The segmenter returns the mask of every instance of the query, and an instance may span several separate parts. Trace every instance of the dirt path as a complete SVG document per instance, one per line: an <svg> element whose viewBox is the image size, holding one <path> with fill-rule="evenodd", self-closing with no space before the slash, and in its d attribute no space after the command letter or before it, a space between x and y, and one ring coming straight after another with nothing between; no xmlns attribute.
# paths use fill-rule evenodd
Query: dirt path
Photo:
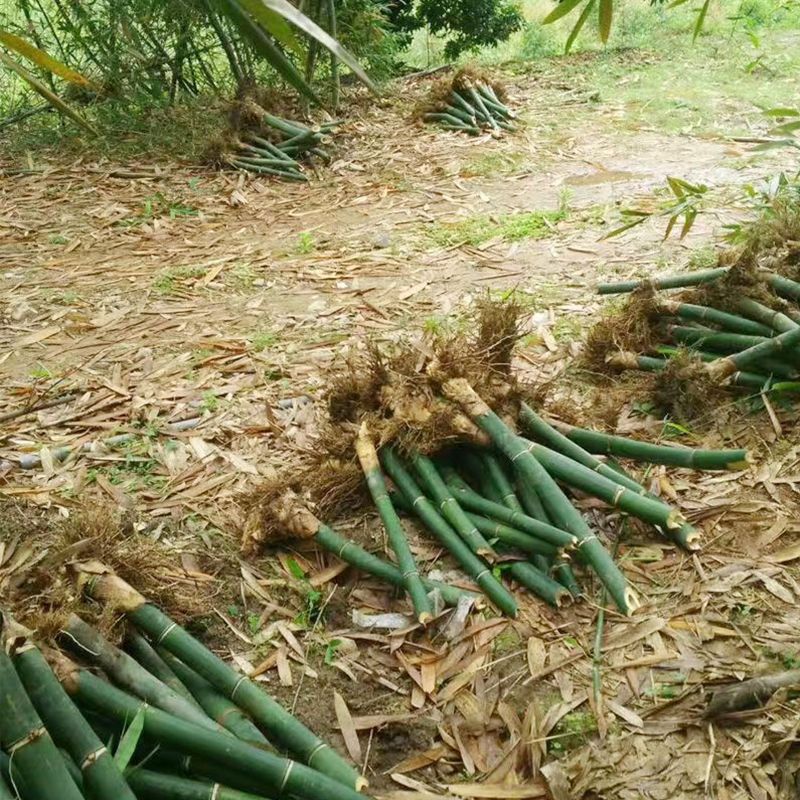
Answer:
<svg viewBox="0 0 800 800"><path fill-rule="evenodd" d="M438 326L482 293L515 288L531 301L532 332L520 351L521 364L545 378L558 372L598 308L591 286L600 276L642 274L684 263L740 211L726 205L733 188L762 174L764 163L733 167L746 153L731 142L635 129L617 105L594 102L590 88L568 91L536 74L513 78L512 103L525 109L526 128L514 137L470 140L410 124L408 106L388 103L356 111L343 132L340 158L308 189L174 165L55 164L42 173L4 177L0 186L0 408L10 413L43 394L76 393L61 406L0 423L0 498L27 500L66 514L98 496L130 512L135 532L174 543L188 571L225 572L256 610L283 572L276 560L240 568L235 557L239 494L315 444L317 409L329 366L369 337L383 339ZM797 575L762 554L794 546L798 450L783 448L774 461L751 475L717 476L698 482L682 473L661 476L698 515L712 544L701 562L638 538L629 548L628 568L650 603L635 623L613 618L607 626L612 647L602 684L613 705L597 732L577 709L590 686L594 608L587 604L558 616L530 601L516 625L474 623L457 641L459 658L439 663L437 692L426 698L413 688L418 650L402 670L388 655L396 650L391 637L353 632L343 598L335 612L338 631L292 625L304 648L287 669L316 681L311 702L283 677L274 688L319 726L336 728L327 709L330 689L339 689L361 722L368 769L376 786L426 791L465 777L514 775L514 760L505 756L524 738L517 767L535 770L560 741L577 748L571 760L554 763L552 782L568 773L575 784L605 797L706 797L709 780L722 797L778 797L787 781L766 755L796 733L778 708L755 720L754 736L711 731L700 716L705 681L748 672L756 655L775 660L796 657ZM700 218L688 240L661 242L662 223L644 225L626 238L600 241L620 206L655 206L654 192L671 173L714 186L716 209ZM228 620L249 642L272 643L277 629L248 631L246 618L227 613ZM504 226L514 214L547 212L519 237ZM345 643L335 671L320 657L334 640ZM453 678L469 666L479 678L460 694ZM531 718L533 683L550 710ZM375 593L359 587L354 600L378 609ZM328 565L317 556L304 563L312 574L325 574ZM268 599L262 620L285 620ZM402 722L412 709L425 709L414 727ZM120 434L128 438L110 447L101 441ZM690 703L673 708L671 699L686 695ZM357 688L364 674L371 691Z"/></svg>

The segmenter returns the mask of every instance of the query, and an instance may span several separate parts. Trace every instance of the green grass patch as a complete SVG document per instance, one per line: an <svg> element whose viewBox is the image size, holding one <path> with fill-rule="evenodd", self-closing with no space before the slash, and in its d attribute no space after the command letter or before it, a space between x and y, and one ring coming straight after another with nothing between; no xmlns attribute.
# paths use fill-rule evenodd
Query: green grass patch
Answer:
<svg viewBox="0 0 800 800"><path fill-rule="evenodd" d="M580 747L597 732L597 723L593 713L575 711L564 716L553 729L551 734L552 738L548 743L548 748L551 752L562 753Z"/></svg>
<svg viewBox="0 0 800 800"><path fill-rule="evenodd" d="M163 295L171 295L186 287L187 284L205 275L207 270L202 267L185 266L173 268L160 272L154 279L151 285L153 290L157 293Z"/></svg>
<svg viewBox="0 0 800 800"><path fill-rule="evenodd" d="M490 152L474 156L465 162L460 171L461 175L467 177L488 177L518 173L526 161L526 152L514 152L504 153Z"/></svg>
<svg viewBox="0 0 800 800"><path fill-rule="evenodd" d="M545 238L555 233L557 223L566 218L567 212L564 208L553 211L538 211L520 212L497 216L478 215L454 222L438 222L426 229L427 238L437 246L448 247L463 244L475 246L496 238L509 242Z"/></svg>

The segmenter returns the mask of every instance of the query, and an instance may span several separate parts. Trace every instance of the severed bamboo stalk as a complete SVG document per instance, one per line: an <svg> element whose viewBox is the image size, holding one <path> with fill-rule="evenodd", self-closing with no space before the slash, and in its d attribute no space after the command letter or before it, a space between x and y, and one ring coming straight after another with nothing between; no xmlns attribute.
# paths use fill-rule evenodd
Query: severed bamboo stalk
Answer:
<svg viewBox="0 0 800 800"><path fill-rule="evenodd" d="M607 587L610 595L623 613L630 614L639 607L639 600L608 552L592 532L578 510L570 502L544 468L530 452L525 442L515 435L478 395L466 380L457 378L446 381L442 388L447 397L460 405L480 428L490 436L499 450L511 460L523 480L529 481L539 495L548 514L555 523L563 527L578 538L580 551Z"/></svg>
<svg viewBox="0 0 800 800"><path fill-rule="evenodd" d="M757 336L771 337L773 333L772 329L768 326L755 321L710 307L686 303L670 298L658 298L657 302L659 310L663 313L668 313L684 319L712 324L731 332Z"/></svg>
<svg viewBox="0 0 800 800"><path fill-rule="evenodd" d="M168 667L178 678L191 694L194 699L208 716L239 739L271 750L268 740L253 722L232 702L214 689L211 685L169 652L164 650L159 655Z"/></svg>
<svg viewBox="0 0 800 800"><path fill-rule="evenodd" d="M361 796L357 792L322 773L296 762L280 757L223 733L207 729L176 717L128 695L89 672L81 669L64 657L54 657L54 668L64 688L81 704L123 723L140 714L143 721L143 735L154 742L189 754L211 759L221 765L233 768L262 782L267 796L289 794L307 800L317 800L321 797L332 797L338 800L359 800Z"/></svg>
<svg viewBox="0 0 800 800"><path fill-rule="evenodd" d="M496 560L494 550L477 527L464 512L440 475L433 462L429 458L415 453L410 459L415 470L444 517L478 557L482 556L492 561ZM507 565L509 574L522 585L553 605L558 606L565 601L568 595L557 583L526 562L514 562Z"/></svg>
<svg viewBox="0 0 800 800"><path fill-rule="evenodd" d="M757 321L770 329L770 337L774 332L783 333L793 330L798 327L798 324L785 314L781 312L768 307L750 298L740 298L735 301L736 306L741 313Z"/></svg>
<svg viewBox="0 0 800 800"><path fill-rule="evenodd" d="M13 760L15 783L18 776L24 796L41 800L83 800L83 796L72 780L50 735L32 704L5 648L0 645L0 744Z"/></svg>
<svg viewBox="0 0 800 800"><path fill-rule="evenodd" d="M537 438L579 463L605 477L641 495L657 499L643 487L624 473L615 470L602 462L589 452L563 434L542 418L527 403L522 403L520 410L520 423ZM666 536L672 539L686 549L692 551L700 549L699 532L687 522L683 522L678 529L662 527L658 529Z"/></svg>
<svg viewBox="0 0 800 800"><path fill-rule="evenodd" d="M626 281L614 283L603 283L598 285L597 290L599 294L629 293L646 286L651 286L656 289L666 289L688 287L712 282L726 275L730 269L726 267L715 268L642 280Z"/></svg>
<svg viewBox="0 0 800 800"><path fill-rule="evenodd" d="M32 703L41 717L56 745L65 749L78 768L83 786L90 797L102 800L136 800L136 796L124 778L112 756L64 690L42 654L34 645L27 641L17 648L14 658L15 667Z"/></svg>
<svg viewBox="0 0 800 800"><path fill-rule="evenodd" d="M792 355L796 360L800 355L800 326L794 329L734 354L721 358L707 366L708 373L713 380L721 380L728 377L736 372L757 364L762 359L776 357L781 359Z"/></svg>
<svg viewBox="0 0 800 800"><path fill-rule="evenodd" d="M676 466L702 470L717 470L721 469L738 470L745 468L749 462L748 451L743 449L714 450L686 448L668 445L661 445L575 427L565 423L552 421L551 425L569 439L579 445L590 453L609 455L671 466Z"/></svg>
<svg viewBox="0 0 800 800"><path fill-rule="evenodd" d="M371 439L367 425L363 422L355 443L356 453L364 473L371 496L377 508L384 525L390 545L395 555L403 577L404 587L411 600L417 620L424 626L433 619L432 607L420 578L419 571L401 523L387 492L377 453Z"/></svg>
<svg viewBox="0 0 800 800"><path fill-rule="evenodd" d="M86 593L126 614L153 642L172 653L250 715L276 745L284 747L311 767L332 778L343 786L342 793L349 794L351 786L358 790L366 787L367 781L339 755L249 679L234 670L166 615L150 603L128 584L103 565L96 562L75 565L81 587Z"/></svg>
<svg viewBox="0 0 800 800"><path fill-rule="evenodd" d="M157 707L188 721L215 730L221 730L196 704L181 695L158 679L128 654L111 644L96 630L72 613L58 636L70 650L89 662L98 666L119 686Z"/></svg>
<svg viewBox="0 0 800 800"><path fill-rule="evenodd" d="M266 796L262 794L257 795L232 789L221 785L163 773L141 768L134 768L127 773L128 780L139 797L145 800L262 800Z"/></svg>
<svg viewBox="0 0 800 800"><path fill-rule="evenodd" d="M443 518L432 503L422 492L400 458L391 447L383 447L380 452L381 462L395 484L427 528L453 556L465 572L472 578L491 601L504 613L514 618L517 613L517 605L512 595L492 574L486 563L474 553Z"/></svg>

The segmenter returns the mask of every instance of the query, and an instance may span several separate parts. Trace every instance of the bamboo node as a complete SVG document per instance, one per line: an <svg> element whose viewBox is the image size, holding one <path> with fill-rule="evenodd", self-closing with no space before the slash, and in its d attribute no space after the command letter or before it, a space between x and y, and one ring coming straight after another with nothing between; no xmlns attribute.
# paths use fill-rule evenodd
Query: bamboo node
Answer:
<svg viewBox="0 0 800 800"><path fill-rule="evenodd" d="M30 732L22 738L10 744L6 748L9 756L13 756L14 753L30 744L34 743L47 734L46 728L42 724L42 726Z"/></svg>
<svg viewBox="0 0 800 800"><path fill-rule="evenodd" d="M99 760L102 756L108 752L106 746L102 746L86 756L79 766L82 772L90 767Z"/></svg>

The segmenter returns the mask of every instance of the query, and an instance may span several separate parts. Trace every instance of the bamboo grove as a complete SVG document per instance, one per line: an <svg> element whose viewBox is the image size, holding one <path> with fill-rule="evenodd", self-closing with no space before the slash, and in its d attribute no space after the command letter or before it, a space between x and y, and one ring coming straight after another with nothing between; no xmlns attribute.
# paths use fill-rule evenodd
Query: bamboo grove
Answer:
<svg viewBox="0 0 800 800"><path fill-rule="evenodd" d="M5 616L0 653L0 798L20 796L23 800L137 799L192 800L253 800L286 796L310 800L332 797L355 800L367 786L359 771L244 675L234 670L134 589L97 562L74 566L79 588L92 601L127 619L129 631L121 649L107 640L100 631L73 614L66 619L55 636L55 648Z"/></svg>

